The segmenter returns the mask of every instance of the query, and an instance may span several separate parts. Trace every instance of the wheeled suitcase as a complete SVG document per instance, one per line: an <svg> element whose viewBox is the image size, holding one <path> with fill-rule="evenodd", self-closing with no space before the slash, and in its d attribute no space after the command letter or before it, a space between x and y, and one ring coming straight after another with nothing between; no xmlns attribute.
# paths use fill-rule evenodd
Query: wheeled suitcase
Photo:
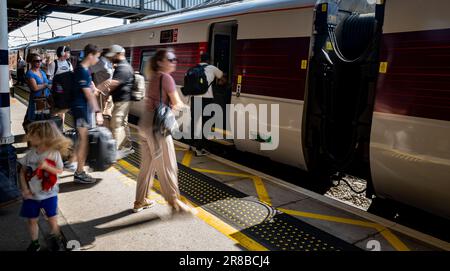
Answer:
<svg viewBox="0 0 450 271"><path fill-rule="evenodd" d="M116 142L113 138L112 133L105 127L97 127L89 130L89 150L87 159L86 164L94 170L97 171L103 171L107 169L113 165L116 161L116 157L117 153L116 148ZM77 138L77 134L76 129L72 129L65 132L65 136L71 139L76 145Z"/></svg>
<svg viewBox="0 0 450 271"><path fill-rule="evenodd" d="M105 127L97 127L89 130L89 151L87 160L87 164L96 171L103 171L107 169L113 165L116 161L116 142L113 138L112 133Z"/></svg>

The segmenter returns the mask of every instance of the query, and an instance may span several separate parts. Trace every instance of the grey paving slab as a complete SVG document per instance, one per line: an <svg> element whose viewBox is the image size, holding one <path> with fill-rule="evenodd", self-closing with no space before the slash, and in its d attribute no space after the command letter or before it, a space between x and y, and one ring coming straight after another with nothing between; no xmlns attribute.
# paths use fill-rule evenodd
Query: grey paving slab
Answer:
<svg viewBox="0 0 450 271"><path fill-rule="evenodd" d="M89 186L81 186L73 183L70 176L61 180L60 209L75 233L79 236L82 246L90 247L90 250L229 250L240 250L233 241L197 217L179 217L171 218L167 206L159 204L153 208L134 215L131 210L134 201L135 189L135 182L125 177L115 169L104 172L94 173L94 177L103 178L97 185Z"/></svg>
<svg viewBox="0 0 450 271"><path fill-rule="evenodd" d="M0 251L25 251L30 243L31 239L28 230L27 224L27 220L19 216L21 207L22 205L22 201L18 201L0 209ZM46 244L45 239L49 232L47 232L40 228L39 241L41 245L41 249L46 251ZM41 215L39 224L47 223L46 222Z"/></svg>
<svg viewBox="0 0 450 271"><path fill-rule="evenodd" d="M426 244L418 241L402 234L398 232L390 230L393 235L400 241L390 242L387 238L382 235L382 232L378 233L375 235L367 238L356 243L355 245L359 247L367 250L380 251L403 251L406 246L406 250L417 251L436 251L436 248Z"/></svg>

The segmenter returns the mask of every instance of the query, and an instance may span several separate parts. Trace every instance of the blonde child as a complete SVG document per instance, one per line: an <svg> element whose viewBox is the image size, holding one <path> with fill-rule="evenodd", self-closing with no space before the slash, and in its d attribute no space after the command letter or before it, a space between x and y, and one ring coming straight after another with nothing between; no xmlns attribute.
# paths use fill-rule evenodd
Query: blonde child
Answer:
<svg viewBox="0 0 450 271"><path fill-rule="evenodd" d="M62 156L67 155L72 144L71 140L64 137L60 131L52 121L37 121L28 125L27 139L30 143L30 148L24 157L17 161L22 165L21 169L20 180L23 198L23 203L21 211L21 216L28 219L28 226L32 241L27 250L30 251L40 251L40 245L37 237L39 232L38 223L39 214L41 209L45 211L51 230L51 237L52 245L51 250L59 250L61 239L59 227L57 221L57 205L59 188L57 182L58 178L57 175L61 173L63 168Z"/></svg>

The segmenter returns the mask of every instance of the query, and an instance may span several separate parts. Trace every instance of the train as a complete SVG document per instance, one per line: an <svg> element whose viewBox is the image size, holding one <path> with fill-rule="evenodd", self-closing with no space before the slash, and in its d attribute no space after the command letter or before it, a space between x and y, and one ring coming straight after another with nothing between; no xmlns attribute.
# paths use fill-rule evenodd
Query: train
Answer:
<svg viewBox="0 0 450 271"><path fill-rule="evenodd" d="M267 157L275 161L299 168L313 174L320 181L337 173L344 173L368 180L368 194L406 204L445 218L450 218L450 17L447 13L450 8L450 2L446 0L319 0L252 0L191 11L154 16L142 21L117 27L42 41L10 49L13 58L34 52L54 54L56 47L63 45L71 47L73 57L79 57L84 46L90 42L104 49L117 43L126 48L127 58L136 71L144 72L145 64L157 49L169 47L175 50L179 63L174 76L178 89L182 87L185 71L200 62L200 54L210 52L213 63L226 73L232 85L231 104L256 105L279 105L279 122L275 128L268 122L258 124L270 129L279 129L279 146L274 150L261 150L261 145L266 140L262 134L256 138L234 140L235 149ZM132 108L131 114L139 116L142 112L142 104L136 103Z"/></svg>

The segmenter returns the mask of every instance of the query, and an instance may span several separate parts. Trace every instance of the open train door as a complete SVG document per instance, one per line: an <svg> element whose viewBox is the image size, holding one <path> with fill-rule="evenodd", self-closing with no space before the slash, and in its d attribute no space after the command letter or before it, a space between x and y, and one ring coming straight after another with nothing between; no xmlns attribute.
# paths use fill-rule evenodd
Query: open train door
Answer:
<svg viewBox="0 0 450 271"><path fill-rule="evenodd" d="M234 72L235 53L237 40L238 26L238 21L226 21L224 22L218 22L213 24L210 29L210 39L209 44L211 60L211 63L218 68L224 73L225 83L220 84L216 81L213 85L214 103L220 106L223 113L222 125L215 125L213 128L216 137L225 139L227 137L227 133L231 133L229 130L229 117L227 114L227 105L231 104L232 88L232 80ZM222 144L231 145L230 140L219 140Z"/></svg>
<svg viewBox="0 0 450 271"><path fill-rule="evenodd" d="M309 171L321 177L327 178L338 171L369 180L370 176L369 148L370 140L370 133L379 63L379 52L384 16L384 0L323 0L318 2L315 9L314 26L311 42L310 64L305 101L303 128L303 143L306 162Z"/></svg>

